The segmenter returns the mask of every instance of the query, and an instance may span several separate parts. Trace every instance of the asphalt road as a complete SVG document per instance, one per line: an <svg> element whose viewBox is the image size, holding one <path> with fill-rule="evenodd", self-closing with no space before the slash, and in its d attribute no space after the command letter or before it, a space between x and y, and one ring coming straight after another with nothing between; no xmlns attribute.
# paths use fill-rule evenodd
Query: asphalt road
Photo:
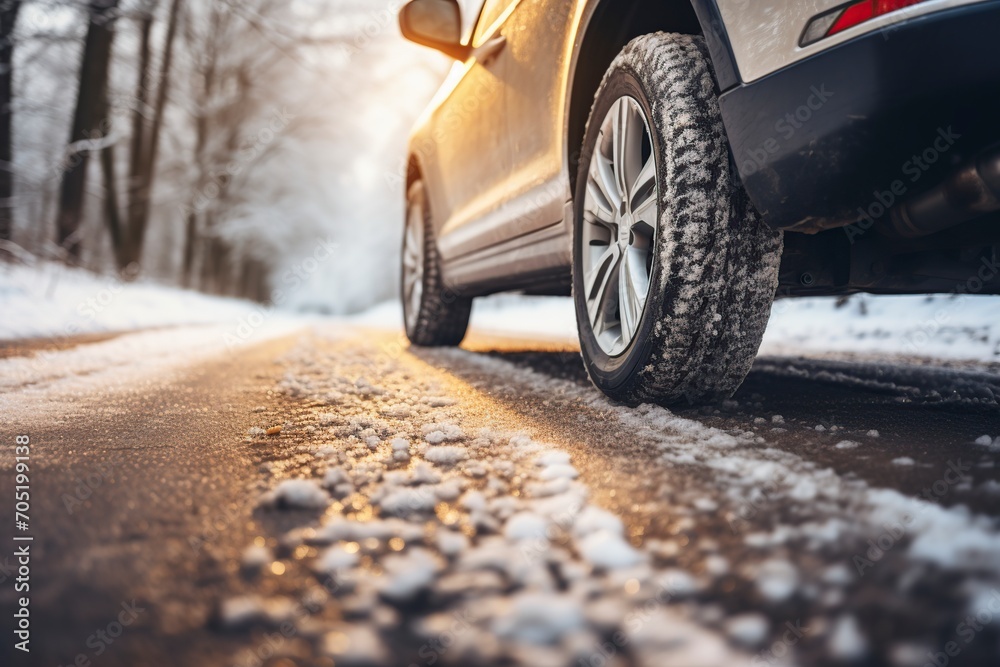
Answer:
<svg viewBox="0 0 1000 667"><path fill-rule="evenodd" d="M460 351L411 349L395 334L329 325L189 358L182 342L152 342L169 362L148 369L139 362L152 355L133 336L5 347L3 364L48 354L34 368L5 366L0 497L0 602L4 629L0 652L3 665L408 665L457 664L601 665L732 664L1000 665L1000 372L995 368L911 359L762 358L735 399L713 407L614 406L589 386L573 344L473 334ZM15 650L12 617L15 607L14 437L30 435L30 655Z"/></svg>

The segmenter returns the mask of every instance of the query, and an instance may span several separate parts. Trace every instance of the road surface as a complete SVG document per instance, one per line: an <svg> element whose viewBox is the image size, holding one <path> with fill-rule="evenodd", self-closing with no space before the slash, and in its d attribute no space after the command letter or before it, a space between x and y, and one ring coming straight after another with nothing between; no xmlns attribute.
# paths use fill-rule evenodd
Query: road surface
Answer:
<svg viewBox="0 0 1000 667"><path fill-rule="evenodd" d="M762 357L735 399L715 406L672 409L612 404L589 385L573 343L473 333L460 350L411 349L397 332L323 323L263 330L230 350L217 327L189 327L4 348L0 360L3 453L0 474L0 596L4 630L0 656L4 665L582 665L998 665L1000 656L1000 368L981 364L853 357ZM30 654L17 650L13 614L19 606L14 536L30 536ZM30 436L30 523L24 532L15 528L15 436Z"/></svg>

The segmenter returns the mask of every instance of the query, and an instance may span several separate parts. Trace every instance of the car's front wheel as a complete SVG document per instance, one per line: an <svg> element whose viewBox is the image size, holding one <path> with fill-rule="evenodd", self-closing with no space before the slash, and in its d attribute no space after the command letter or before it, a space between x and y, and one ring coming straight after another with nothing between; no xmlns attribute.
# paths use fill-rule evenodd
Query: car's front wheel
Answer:
<svg viewBox="0 0 1000 667"><path fill-rule="evenodd" d="M763 334L776 288L782 237L764 225L730 171L728 149L704 40L694 36L658 33L634 39L613 62L598 91L587 127L576 186L574 233L574 296L583 357L590 379L610 397L632 403L648 400L671 403L708 401L732 395L748 374Z"/></svg>

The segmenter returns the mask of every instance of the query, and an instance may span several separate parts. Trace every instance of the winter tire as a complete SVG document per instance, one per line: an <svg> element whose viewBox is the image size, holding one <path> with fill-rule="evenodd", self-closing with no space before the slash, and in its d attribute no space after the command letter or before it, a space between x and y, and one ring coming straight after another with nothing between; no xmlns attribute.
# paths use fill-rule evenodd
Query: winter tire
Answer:
<svg viewBox="0 0 1000 667"><path fill-rule="evenodd" d="M670 403L711 401L731 396L745 379L761 342L776 288L782 245L781 235L765 226L731 173L728 144L720 115L708 53L702 37L659 33L640 37L629 43L613 62L598 91L587 126L574 197L573 288L583 359L592 382L611 397L631 404L647 401Z"/></svg>
<svg viewBox="0 0 1000 667"><path fill-rule="evenodd" d="M471 310L471 299L462 297L443 283L431 214L423 183L416 180L407 191L407 211L402 253L401 292L406 334L412 343L422 346L458 346L466 334Z"/></svg>

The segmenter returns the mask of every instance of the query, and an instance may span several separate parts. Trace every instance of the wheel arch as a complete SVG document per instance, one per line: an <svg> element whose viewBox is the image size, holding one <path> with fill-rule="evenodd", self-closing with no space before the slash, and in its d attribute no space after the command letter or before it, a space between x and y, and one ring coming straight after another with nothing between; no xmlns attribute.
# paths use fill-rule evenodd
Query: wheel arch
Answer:
<svg viewBox="0 0 1000 667"><path fill-rule="evenodd" d="M593 0L584 8L571 59L567 90L568 100L565 124L564 165L569 178L570 192L574 192L578 162L589 114L602 79L612 61L629 41L644 34L659 31L705 35L712 56L718 88L722 91L737 84L739 80L734 59L715 0L635 0L624 7L621 0Z"/></svg>

